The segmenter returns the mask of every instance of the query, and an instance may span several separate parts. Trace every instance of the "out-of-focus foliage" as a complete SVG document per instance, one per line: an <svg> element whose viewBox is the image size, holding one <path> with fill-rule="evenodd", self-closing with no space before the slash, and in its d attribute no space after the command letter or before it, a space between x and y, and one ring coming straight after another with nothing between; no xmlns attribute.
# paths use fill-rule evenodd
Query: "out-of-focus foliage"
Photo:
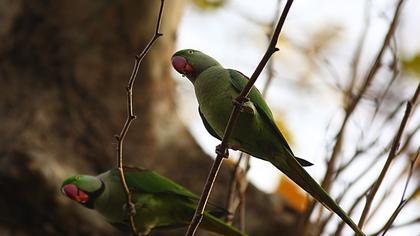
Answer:
<svg viewBox="0 0 420 236"><path fill-rule="evenodd" d="M341 26L337 25L327 25L329 26L321 27L311 35L309 36L310 38L307 42L311 43L307 46L307 52L311 54L316 55L320 54L322 51L326 49L339 40L343 32L343 28Z"/></svg>
<svg viewBox="0 0 420 236"><path fill-rule="evenodd" d="M289 202L291 207L297 211L302 212L306 209L307 205L307 194L303 192L300 188L287 177L283 175L278 184L277 188L275 192L281 195ZM275 116L275 122L277 126L291 147L293 145L293 141L291 133L287 128L282 119L279 118L279 116Z"/></svg>
<svg viewBox="0 0 420 236"><path fill-rule="evenodd" d="M276 192L277 193L283 196L289 202L291 207L296 210L300 212L302 212L306 210L308 201L308 195L305 193L294 183L287 177L286 176L282 176L277 187Z"/></svg>
<svg viewBox="0 0 420 236"><path fill-rule="evenodd" d="M401 60L402 67L404 72L412 73L419 78L420 74L420 54L418 54L413 57L408 59L406 58Z"/></svg>
<svg viewBox="0 0 420 236"><path fill-rule="evenodd" d="M302 192L302 190L286 176L282 176L279 182L277 187L276 192L281 195L289 202L291 207L297 211L302 212L306 209L307 205L307 197L306 193ZM275 118L275 122L277 126L291 147L293 145L293 141L292 136L282 119L281 120L278 115Z"/></svg>
<svg viewBox="0 0 420 236"><path fill-rule="evenodd" d="M214 9L219 8L224 6L227 1L225 0L192 0L193 3L198 7L205 10L212 9Z"/></svg>
<svg viewBox="0 0 420 236"><path fill-rule="evenodd" d="M322 73L326 69L330 68L327 55L329 55L329 51L337 44L341 42L343 38L344 30L343 26L332 23L315 29L309 33L306 40L302 41L297 40L292 37L281 37L277 44L278 47L282 49L283 56L282 57L283 63L287 63L289 65L297 68L297 85L302 88L311 89L313 86L313 82L314 74ZM300 67L295 67L296 63L298 63Z"/></svg>

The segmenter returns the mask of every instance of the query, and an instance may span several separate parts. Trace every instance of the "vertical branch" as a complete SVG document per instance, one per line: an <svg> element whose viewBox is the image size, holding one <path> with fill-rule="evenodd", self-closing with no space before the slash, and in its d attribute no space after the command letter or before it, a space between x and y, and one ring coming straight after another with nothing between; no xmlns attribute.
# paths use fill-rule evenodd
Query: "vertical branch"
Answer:
<svg viewBox="0 0 420 236"><path fill-rule="evenodd" d="M232 223L236 212L237 208L240 207L240 227L243 232L245 227L243 216L245 216L245 205L243 201L245 201L245 194L247 186L247 173L250 167L249 164L250 155L243 152L241 152L240 156L232 172L232 176L230 182L226 207L229 213L227 219L227 223ZM269 60L267 64L267 79L263 87L261 95L265 98L269 87L274 76L274 69L273 60ZM277 0L277 2L274 16L270 24L271 31L265 35L269 44L273 33L271 29L275 29L277 21L280 16L281 4L282 0ZM240 167L240 162L244 162L245 164L243 168Z"/></svg>
<svg viewBox="0 0 420 236"><path fill-rule="evenodd" d="M370 191L367 196L365 205L359 220L358 227L362 228L368 214L374 198L387 172L389 168L391 163L396 155L397 152L400 145L400 140L405 128L412 110L416 103L420 92L420 83L419 83L415 92L411 100L407 102L407 104L404 116L401 122L397 133L395 136L392 146L385 164L378 178Z"/></svg>
<svg viewBox="0 0 420 236"><path fill-rule="evenodd" d="M126 195L127 207L130 225L131 230L133 235L139 235L135 225L135 219L136 211L134 203L132 201L132 195L127 183L124 173L123 164L123 143L129 128L131 124L136 118L134 114L133 107L133 88L135 80L137 76L140 65L142 61L153 45L156 40L163 35L159 32L164 4L164 0L161 0L161 3L158 16L154 35L140 54L135 55L135 61L134 65L128 84L126 88L127 94L127 118L119 135L114 136L118 140L117 153L117 165L119 173L120 180Z"/></svg>
<svg viewBox="0 0 420 236"><path fill-rule="evenodd" d="M278 49L276 46L280 33L292 4L294 0L288 0L281 15L268 48L248 82L234 102L234 106L225 129L221 144L216 149L217 155L210 172L202 193L195 213L185 235L190 236L194 235L202 219L204 211L206 205L212 188L223 158L228 158L228 144L229 138L238 119L240 114L240 109L247 100L247 96L255 82L270 58Z"/></svg>
<svg viewBox="0 0 420 236"><path fill-rule="evenodd" d="M367 0L365 4L366 4L365 9L365 19L364 21L365 25L363 30L359 37L357 45L351 64L352 67L350 80L350 84L349 84L346 92L347 92L346 96L350 98L352 97L352 93L355 85L361 57L361 54L363 50L363 47L365 43L368 31L370 24L370 20L371 0Z"/></svg>

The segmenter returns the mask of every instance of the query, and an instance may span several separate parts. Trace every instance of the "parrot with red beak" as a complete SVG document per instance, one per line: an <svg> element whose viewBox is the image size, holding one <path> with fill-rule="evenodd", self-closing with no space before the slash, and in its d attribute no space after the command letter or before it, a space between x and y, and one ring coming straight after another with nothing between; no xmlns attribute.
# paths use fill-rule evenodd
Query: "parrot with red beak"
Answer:
<svg viewBox="0 0 420 236"><path fill-rule="evenodd" d="M190 222L193 216L199 197L180 185L152 171L136 167L125 167L125 175L128 186L132 193L132 198L136 208L135 221L135 225L138 231L144 235L149 234L152 230L187 226ZM61 186L61 190L64 195L87 208L95 210L101 214L107 221L119 229L125 231L129 231L130 227L126 204L126 195L120 181L119 172L116 167L97 176L83 175L77 175L67 178ZM223 209L213 206L213 210L207 211L204 214L202 223L200 225L203 229L223 235L232 236L243 236L246 235L234 227L229 225L222 221L219 217L224 216L228 213Z"/></svg>
<svg viewBox="0 0 420 236"><path fill-rule="evenodd" d="M235 150L239 150L271 163L298 185L326 207L334 212L359 235L365 235L348 215L314 179L307 173L303 167L313 165L309 161L296 157L282 134L276 125L271 111L258 89L254 85L249 92L248 99L241 108L241 113L228 141L229 147ZM237 70L224 68L218 61L202 52L192 49L185 49L177 52L172 56L172 65L176 71L189 79L193 85L199 106L198 110L203 123L208 132L221 141L234 105L234 101L239 95L250 79Z"/></svg>

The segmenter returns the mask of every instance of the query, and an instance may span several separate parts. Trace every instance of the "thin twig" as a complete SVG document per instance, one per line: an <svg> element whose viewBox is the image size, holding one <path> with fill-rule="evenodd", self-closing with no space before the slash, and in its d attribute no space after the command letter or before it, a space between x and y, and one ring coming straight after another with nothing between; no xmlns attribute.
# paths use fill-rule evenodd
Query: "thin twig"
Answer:
<svg viewBox="0 0 420 236"><path fill-rule="evenodd" d="M407 177L402 195L400 201L398 205L391 216L381 229L376 233L374 235L380 234L382 232L384 233L381 235L385 235L386 233L391 227L396 218L405 205L418 193L419 189L418 187L406 200L405 196L408 186L412 176L414 167L420 153L420 148L419 148L414 158L411 160L410 165L409 171Z"/></svg>
<svg viewBox="0 0 420 236"><path fill-rule="evenodd" d="M355 109L358 105L361 99L372 82L376 74L381 66L381 62L385 51L387 49L394 34L398 21L402 4L405 0L399 0L393 16L392 21L384 38L382 45L377 54L374 61L366 75L363 80L362 86L356 95L349 97L349 101L345 108L345 116L343 120L335 138L335 143L331 155L327 164L327 169L324 176L321 186L327 191L330 189L334 175L337 159L341 150L344 134L349 120ZM315 207L316 202L312 200L312 202L305 213L303 217L303 228L306 229L309 224L309 219Z"/></svg>
<svg viewBox="0 0 420 236"><path fill-rule="evenodd" d="M117 151L117 164L119 172L120 180L125 192L126 196L127 207L131 230L133 235L138 235L137 229L135 225L135 219L136 211L134 203L132 201L132 195L125 178L123 166L123 143L129 128L131 124L136 118L134 114L133 107L133 88L135 80L137 76L140 65L143 59L149 51L152 46L157 39L163 35L159 32L164 4L164 0L161 0L159 12L156 25L155 34L140 54L135 55L135 61L134 65L128 84L126 88L127 94L127 118L121 131L120 134L115 136L118 142Z"/></svg>
<svg viewBox="0 0 420 236"><path fill-rule="evenodd" d="M356 207L360 202L367 194L369 190L373 185L375 183L371 183L368 188L361 194L356 198L351 206L347 212L348 215L352 215L352 214L356 208ZM334 234L336 236L342 235L341 234L343 229L345 225L344 221L340 221L338 225Z"/></svg>
<svg viewBox="0 0 420 236"><path fill-rule="evenodd" d="M381 208L392 193L395 188L391 187L386 189L384 193L379 197L381 198L376 200L376 202L377 202L374 207L365 221L365 224L368 224L377 215ZM389 180L388 182L388 186L397 186L398 182L404 177L405 173L409 172L411 164L412 163L408 163L407 167L401 169L399 174L392 180L394 181ZM405 196L405 191L403 191L403 196Z"/></svg>
<svg viewBox="0 0 420 236"><path fill-rule="evenodd" d="M403 227L409 226L411 225L420 223L420 216L419 216L415 218L410 220L403 223L401 223L397 225L392 225L391 224L390 229L402 228Z"/></svg>
<svg viewBox="0 0 420 236"><path fill-rule="evenodd" d="M350 83L347 88L347 97L351 99L354 87L355 83L356 85L357 74L359 70L359 66L361 57L361 54L363 50L363 46L365 45L366 38L368 34L368 29L370 28L370 24L371 20L370 21L371 4L372 6L371 0L369 0L365 2L365 12L364 27L362 32L359 37L356 49L354 53L351 65L352 66Z"/></svg>
<svg viewBox="0 0 420 236"><path fill-rule="evenodd" d="M240 109L247 100L247 96L265 66L270 58L278 49L276 46L281 30L291 6L294 0L288 0L285 6L267 50L248 82L239 95L235 100L233 109L230 115L223 137L221 144L216 149L217 155L210 172L202 193L194 216L186 232L186 236L190 236L194 235L202 219L204 211L206 205L212 188L223 158L228 158L228 142L231 134L240 114Z"/></svg>
<svg viewBox="0 0 420 236"><path fill-rule="evenodd" d="M226 208L229 214L228 214L226 222L229 224L232 224L237 207L238 206L234 204L235 200L236 193L237 187L237 181L239 173L241 170L240 164L245 154L246 153L241 152L239 158L235 164L234 168L232 171L231 177L229 182L230 182L228 189L228 194Z"/></svg>
<svg viewBox="0 0 420 236"><path fill-rule="evenodd" d="M394 16L388 30L381 47L369 71L363 81L364 81L358 93L354 98L350 100L349 104L345 107L346 114L336 138L336 144L333 149L330 160L329 160L326 173L323 180L322 185L328 192L329 187L330 187L336 161L338 154L341 149L342 137L343 137L345 128L351 115L359 103L359 102L372 82L373 79L381 66L381 61L384 54L386 48L388 47L397 25L402 4L405 0L400 0L395 10Z"/></svg>
<svg viewBox="0 0 420 236"><path fill-rule="evenodd" d="M371 159L371 163L368 164L363 171L360 172L360 174L347 184L336 200L337 203L340 204L342 199L347 193L355 184L359 183L360 179L368 173L372 168L381 158L385 152L381 153L374 158ZM328 216L324 217L324 219L321 219L322 215L320 216L319 221L319 234L321 234L328 223L334 214L333 212L329 212ZM390 185L391 186L395 186L404 174L408 168L404 168L401 172ZM391 192L387 191L383 196L381 200L381 203L386 199ZM372 183L369 188L367 188L360 198L360 200L365 196L369 190L373 185ZM375 210L375 211L380 208L378 206ZM349 211L348 215L350 216L351 214ZM384 149L388 151L388 148Z"/></svg>
<svg viewBox="0 0 420 236"><path fill-rule="evenodd" d="M420 83L419 83L415 92L411 100L407 102L406 110L397 133L394 139L393 144L390 151L386 162L377 180L367 196L366 202L358 224L359 228L363 227L365 220L368 214L374 198L387 172L389 168L391 163L396 155L400 144L400 140L406 126L409 117L412 111L412 109L415 105L420 92Z"/></svg>
<svg viewBox="0 0 420 236"><path fill-rule="evenodd" d="M378 96L380 98L376 99L375 98L376 105L375 110L371 119L370 124L372 124L385 100L386 95L390 92L390 89L392 85L397 79L400 73L400 71L398 67L399 63L397 62L399 61L397 47L397 43L395 37L392 41L393 43L391 48L390 46L390 48L392 52L392 57L393 57L391 66L392 68L392 76L391 78L387 84L382 94Z"/></svg>
<svg viewBox="0 0 420 236"><path fill-rule="evenodd" d="M341 195L345 195L353 186L359 182L361 178L367 174L370 169L379 161L380 161L382 156L389 150L392 144L391 142L386 148L374 157L373 157L371 162L367 164L365 169L361 171L359 175L352 180L353 181L349 183L341 194ZM373 182L357 197L356 197L354 201L350 207L347 213L349 215L351 215L355 209L362 199L366 197L369 191L375 183ZM344 222L340 222L337 227L334 234L336 236L340 236L344 226ZM401 155L398 152L397 155Z"/></svg>

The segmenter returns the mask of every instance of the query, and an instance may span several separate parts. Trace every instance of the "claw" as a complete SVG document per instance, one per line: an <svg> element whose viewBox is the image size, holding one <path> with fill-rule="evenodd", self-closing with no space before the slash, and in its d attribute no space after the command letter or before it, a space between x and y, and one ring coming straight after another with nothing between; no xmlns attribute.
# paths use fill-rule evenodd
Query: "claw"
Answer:
<svg viewBox="0 0 420 236"><path fill-rule="evenodd" d="M254 107L252 103L253 102L250 102L249 98L243 98L243 101L241 102L235 99L232 101L234 105L239 107L240 111L240 112L250 114L254 115L252 114L256 113L254 111Z"/></svg>
<svg viewBox="0 0 420 236"><path fill-rule="evenodd" d="M125 204L124 203L123 208L128 211L129 215L130 215L134 216L136 213L136 207L134 203L130 202L129 204Z"/></svg>
<svg viewBox="0 0 420 236"><path fill-rule="evenodd" d="M222 146L221 145L217 145L215 150L216 154L223 157L224 158L228 158L229 156L229 152L227 148L226 150L223 154Z"/></svg>

